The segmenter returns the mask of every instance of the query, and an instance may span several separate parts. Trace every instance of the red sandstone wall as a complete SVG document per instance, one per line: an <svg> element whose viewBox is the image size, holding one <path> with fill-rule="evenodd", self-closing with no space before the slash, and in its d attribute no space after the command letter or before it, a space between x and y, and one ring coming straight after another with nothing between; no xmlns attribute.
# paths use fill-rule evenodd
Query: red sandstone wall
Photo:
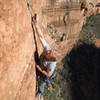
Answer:
<svg viewBox="0 0 100 100"><path fill-rule="evenodd" d="M32 30L31 25L31 20L29 12L27 7L26 0L3 0L1 1L0 2L0 100L35 100L35 87L36 83L35 78L35 65L34 56L35 46L33 38ZM35 6L38 5L38 1L37 3L35 0L33 0L33 3ZM39 48L39 53L42 49L41 48L40 42L38 42ZM37 10L39 13L39 6Z"/></svg>

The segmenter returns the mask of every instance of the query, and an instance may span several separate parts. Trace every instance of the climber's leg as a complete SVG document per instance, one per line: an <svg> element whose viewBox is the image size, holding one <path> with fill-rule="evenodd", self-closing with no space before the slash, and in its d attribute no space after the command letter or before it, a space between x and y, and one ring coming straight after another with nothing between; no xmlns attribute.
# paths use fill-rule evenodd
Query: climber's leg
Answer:
<svg viewBox="0 0 100 100"><path fill-rule="evenodd" d="M44 92L44 90L46 83L42 83L39 88L39 92L42 93Z"/></svg>

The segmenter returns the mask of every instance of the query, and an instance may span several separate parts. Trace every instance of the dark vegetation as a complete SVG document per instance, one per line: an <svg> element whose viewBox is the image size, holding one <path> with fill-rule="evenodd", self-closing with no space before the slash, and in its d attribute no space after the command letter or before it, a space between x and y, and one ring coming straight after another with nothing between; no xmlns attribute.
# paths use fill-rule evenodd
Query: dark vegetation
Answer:
<svg viewBox="0 0 100 100"><path fill-rule="evenodd" d="M75 48L73 48L73 49L67 57L65 62L68 63L69 69L69 73L71 73L70 80L71 80L70 87L72 92L71 96L72 94L72 100L100 100L99 91L100 93L100 85L99 87L100 81L100 49L95 47L95 45L93 44L88 44L84 43L79 45Z"/></svg>
<svg viewBox="0 0 100 100"><path fill-rule="evenodd" d="M90 17L88 17L86 22L88 22L83 26L82 35L80 41L85 42L83 43L94 44L95 43L95 39L100 39L100 14L96 14L98 15L93 15Z"/></svg>
<svg viewBox="0 0 100 100"><path fill-rule="evenodd" d="M100 48L97 48L95 45L95 41L96 37L98 40L100 37L100 16L99 14L97 15L92 15L91 17L87 18L87 23L83 26L82 35L76 46L73 48L69 54L65 56L63 60L58 65L57 74L56 76L52 81L53 90L49 91L46 89L44 96L46 100L100 100L100 95L99 97L100 89L100 52ZM59 69L59 66L63 66L62 69Z"/></svg>

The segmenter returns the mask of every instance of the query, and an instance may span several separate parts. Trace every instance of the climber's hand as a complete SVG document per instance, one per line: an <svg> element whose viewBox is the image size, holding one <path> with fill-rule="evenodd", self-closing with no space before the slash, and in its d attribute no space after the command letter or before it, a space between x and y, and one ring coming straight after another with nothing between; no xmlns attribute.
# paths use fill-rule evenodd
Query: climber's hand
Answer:
<svg viewBox="0 0 100 100"><path fill-rule="evenodd" d="M40 68L41 67L37 65L36 67L41 73L42 69Z"/></svg>
<svg viewBox="0 0 100 100"><path fill-rule="evenodd" d="M38 14L34 14L33 18L32 16L32 20L36 25L38 23L39 19L39 18Z"/></svg>

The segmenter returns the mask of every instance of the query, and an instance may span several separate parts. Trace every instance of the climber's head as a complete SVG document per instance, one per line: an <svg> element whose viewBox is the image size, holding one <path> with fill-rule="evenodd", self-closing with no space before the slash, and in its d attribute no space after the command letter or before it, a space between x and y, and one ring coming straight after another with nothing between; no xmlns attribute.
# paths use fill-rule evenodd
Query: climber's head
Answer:
<svg viewBox="0 0 100 100"><path fill-rule="evenodd" d="M56 51L54 50L49 50L45 52L45 55L46 59L52 61L56 61L57 60Z"/></svg>

